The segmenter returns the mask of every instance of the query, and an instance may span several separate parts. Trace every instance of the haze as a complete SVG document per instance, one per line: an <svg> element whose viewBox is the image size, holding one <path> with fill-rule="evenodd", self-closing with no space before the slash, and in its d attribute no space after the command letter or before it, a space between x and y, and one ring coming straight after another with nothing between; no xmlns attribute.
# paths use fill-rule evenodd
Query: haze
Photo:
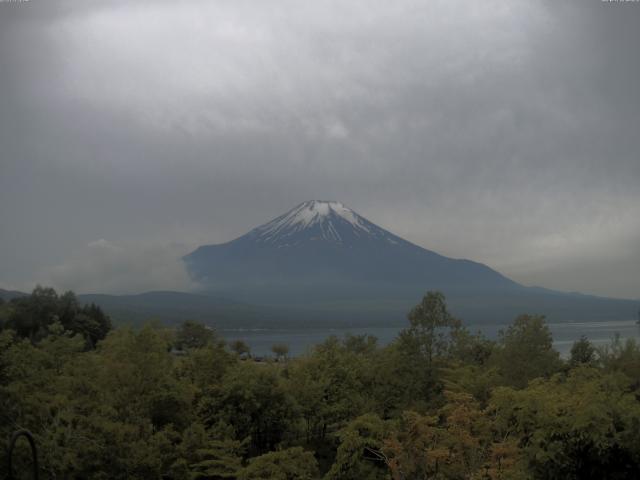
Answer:
<svg viewBox="0 0 640 480"><path fill-rule="evenodd" d="M309 199L336 199L379 225L415 243L448 256L477 260L524 284L617 297L640 298L640 54L640 3L588 1L323 1L74 1L0 2L0 287L29 289L37 282L84 292L137 292L154 289L187 289L191 287L179 258L196 246L227 241Z"/></svg>

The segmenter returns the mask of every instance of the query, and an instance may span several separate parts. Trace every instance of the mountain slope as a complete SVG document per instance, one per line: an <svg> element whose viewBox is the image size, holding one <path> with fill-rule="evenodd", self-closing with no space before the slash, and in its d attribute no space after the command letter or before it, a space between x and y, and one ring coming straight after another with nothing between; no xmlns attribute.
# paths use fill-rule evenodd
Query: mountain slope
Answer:
<svg viewBox="0 0 640 480"><path fill-rule="evenodd" d="M189 274L208 292L216 292L245 302L288 308L302 308L315 316L359 322L402 321L407 310L428 290L440 290L446 294L453 312L471 322L508 321L521 312L546 314L554 321L630 319L635 315L635 302L569 294L524 287L486 266L472 261L448 258L411 243L374 224L338 202L308 201L267 223L230 242L200 247L184 258Z"/></svg>
<svg viewBox="0 0 640 480"><path fill-rule="evenodd" d="M225 291L241 290L260 296L260 289L271 294L284 288L299 294L307 293L318 298L339 295L343 288L350 287L350 292L343 292L347 297L381 288L397 289L407 285L421 284L421 288L491 289L517 288L517 284L484 265L466 260L458 260L445 257L415 245L375 225L338 202L308 201L281 216L228 243L201 247L184 258L191 277L210 290Z"/></svg>
<svg viewBox="0 0 640 480"><path fill-rule="evenodd" d="M15 298L19 298L25 296L29 295L28 294L18 291L1 289L0 287L0 298L5 301L8 301Z"/></svg>
<svg viewBox="0 0 640 480"><path fill-rule="evenodd" d="M260 317L275 318L275 315L261 308L244 304L227 299L213 296L171 291L152 291L143 293L128 295L88 294L78 294L78 300L84 304L94 303L101 306L111 317L116 324L139 324L152 320L158 320L170 324L178 323L184 320L196 320L215 324L220 327L234 326L237 319L241 318L250 323L257 323Z"/></svg>

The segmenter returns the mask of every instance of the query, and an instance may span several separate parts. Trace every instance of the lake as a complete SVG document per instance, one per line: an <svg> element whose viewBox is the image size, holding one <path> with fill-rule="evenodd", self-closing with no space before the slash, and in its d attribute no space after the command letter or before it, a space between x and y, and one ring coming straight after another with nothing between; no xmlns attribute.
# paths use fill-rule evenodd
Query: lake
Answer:
<svg viewBox="0 0 640 480"><path fill-rule="evenodd" d="M356 328L331 328L321 329L317 328L277 329L228 329L220 330L220 334L228 341L239 339L243 340L250 346L252 354L258 356L272 356L271 347L277 343L283 343L289 346L291 356L297 356L306 353L311 347L322 342L332 335L342 337L348 333L355 335L369 334L377 337L380 345L385 345L391 342L403 327L360 327ZM563 357L567 357L574 341L584 335L596 346L604 345L610 343L615 334L619 334L622 339L633 338L640 340L640 328L633 319L626 321L594 322L550 323L548 325L553 335L554 347ZM484 325L468 326L469 330L473 332L482 331L489 339L496 339L500 330L509 327L505 324L498 325Z"/></svg>

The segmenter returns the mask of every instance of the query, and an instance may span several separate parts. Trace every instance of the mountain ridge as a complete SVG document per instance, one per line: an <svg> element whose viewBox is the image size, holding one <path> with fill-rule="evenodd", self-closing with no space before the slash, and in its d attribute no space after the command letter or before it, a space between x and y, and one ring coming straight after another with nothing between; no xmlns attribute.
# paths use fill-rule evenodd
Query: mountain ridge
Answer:
<svg viewBox="0 0 640 480"><path fill-rule="evenodd" d="M287 285L295 290L297 286L317 286L323 284L325 291L333 286L358 284L363 287L372 283L401 285L418 282L434 287L456 284L458 288L476 288L481 282L484 289L494 286L518 288L518 284L483 264L465 259L452 259L407 241L371 222L338 202L307 201L300 204L289 211L233 240L222 244L201 246L184 258L189 275L207 290L225 290L225 286L234 285L238 288L268 288L278 285Z"/></svg>
<svg viewBox="0 0 640 480"><path fill-rule="evenodd" d="M119 324L158 320L171 324L187 319L198 320L222 328L254 328L398 326L406 323L406 314L429 289L445 293L450 311L470 325L485 323L507 324L521 313L545 315L552 322L631 320L637 318L638 300L616 299L521 285L487 266L471 260L449 258L410 242L375 224L339 202L312 200L301 204L231 241L216 245L203 245L184 257L187 268L201 286L196 292L154 291L125 295L79 293L78 298L81 303L98 303ZM7 299L27 295L21 292L0 290L0 297Z"/></svg>
<svg viewBox="0 0 640 480"><path fill-rule="evenodd" d="M301 203L287 212L233 240L221 244L201 246L183 258L191 278L199 283L203 292L216 292L247 303L284 306L315 305L319 311L326 305L343 305L343 309L326 308L327 315L338 315L353 318L373 315L367 307L381 302L398 306L374 310L373 316L404 317L408 309L428 290L438 290L445 293L454 312L471 322L508 321L518 314L527 312L551 315L557 320L574 320L586 317L600 320L604 318L631 318L631 301L573 295L541 288L524 286L485 265L471 260L449 258L410 242L378 226L339 202L312 200ZM370 313L357 315L358 306Z"/></svg>

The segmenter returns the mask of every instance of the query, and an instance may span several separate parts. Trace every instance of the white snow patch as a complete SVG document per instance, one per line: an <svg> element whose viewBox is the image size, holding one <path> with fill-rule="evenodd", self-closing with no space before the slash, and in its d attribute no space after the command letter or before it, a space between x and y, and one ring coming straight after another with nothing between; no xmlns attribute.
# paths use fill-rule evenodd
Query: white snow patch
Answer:
<svg viewBox="0 0 640 480"><path fill-rule="evenodd" d="M339 218L349 223L355 229L356 235L359 232L372 233L367 221L339 202L314 200L305 202L278 218L256 229L256 233L267 242L280 237L285 237L302 231L319 223L324 239L341 242L342 238L333 222L333 218Z"/></svg>

